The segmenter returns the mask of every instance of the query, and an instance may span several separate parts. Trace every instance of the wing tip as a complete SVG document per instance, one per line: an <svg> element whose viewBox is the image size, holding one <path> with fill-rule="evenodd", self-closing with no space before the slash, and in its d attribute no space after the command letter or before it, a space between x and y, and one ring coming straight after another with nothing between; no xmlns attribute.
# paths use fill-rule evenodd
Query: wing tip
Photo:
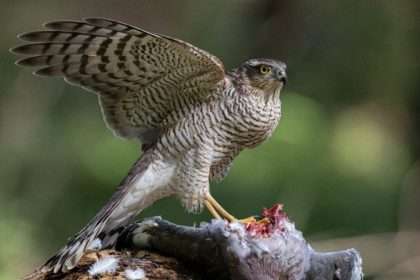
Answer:
<svg viewBox="0 0 420 280"><path fill-rule="evenodd" d="M44 22L42 25L42 27L49 29L51 28L50 25L54 25L56 23L61 21L47 21L49 22Z"/></svg>
<svg viewBox="0 0 420 280"><path fill-rule="evenodd" d="M67 43L44 42L33 42L31 43L25 43L12 48L9 51L17 55L29 55L33 56L44 55L50 55L54 54L57 55L62 53L52 52L48 52L49 47L54 46L62 46Z"/></svg>
<svg viewBox="0 0 420 280"><path fill-rule="evenodd" d="M18 47L11 47L13 48L9 48L8 51L13 54L19 54L14 50Z"/></svg>
<svg viewBox="0 0 420 280"><path fill-rule="evenodd" d="M61 30L63 29L65 24L85 24L85 22L78 20L68 20L64 19L62 20L56 20L45 22L41 25L45 28L51 30Z"/></svg>
<svg viewBox="0 0 420 280"><path fill-rule="evenodd" d="M52 66L47 66L49 67L44 67L34 71L33 74L33 75L41 77L54 76L58 76L62 74L62 72L57 70L56 67Z"/></svg>
<svg viewBox="0 0 420 280"><path fill-rule="evenodd" d="M62 20L58 20L56 21L51 21L43 23L42 26L47 29L49 29L56 30L61 28L64 22L65 23L69 21Z"/></svg>
<svg viewBox="0 0 420 280"><path fill-rule="evenodd" d="M32 66L32 64L28 63L28 60L31 58L22 58L20 59L16 61L15 60L15 65L20 66Z"/></svg>
<svg viewBox="0 0 420 280"><path fill-rule="evenodd" d="M47 42L47 40L42 40L42 36L45 32L49 32L48 31L42 30L37 30L35 31L27 32L18 34L17 37L19 39L22 41L29 42Z"/></svg>
<svg viewBox="0 0 420 280"><path fill-rule="evenodd" d="M23 32L25 33L20 33L16 35L17 38L21 40L25 40L23 39L26 34L30 33L32 32Z"/></svg>
<svg viewBox="0 0 420 280"><path fill-rule="evenodd" d="M23 44L15 47L10 48L9 51L10 52L16 55L24 54L28 54L28 51L30 51L30 47L28 46L31 46L27 44Z"/></svg>
<svg viewBox="0 0 420 280"><path fill-rule="evenodd" d="M34 57L25 57L20 59L19 59L14 62L15 65L21 67L27 67L40 66L33 62ZM12 47L9 51L14 54L16 54L13 50L13 48Z"/></svg>
<svg viewBox="0 0 420 280"><path fill-rule="evenodd" d="M82 17L82 20L86 22L97 21L110 21L112 20L104 17Z"/></svg>

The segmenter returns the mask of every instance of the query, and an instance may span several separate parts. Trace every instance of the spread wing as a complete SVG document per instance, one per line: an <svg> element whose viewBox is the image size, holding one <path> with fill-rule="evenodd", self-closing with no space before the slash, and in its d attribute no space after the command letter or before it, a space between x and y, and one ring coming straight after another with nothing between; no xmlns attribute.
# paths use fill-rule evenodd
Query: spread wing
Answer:
<svg viewBox="0 0 420 280"><path fill-rule="evenodd" d="M58 21L45 23L46 31L38 31L22 34L19 38L30 43L11 49L15 53L29 56L17 61L18 65L38 67L36 74L50 76L63 76L66 81L97 93L106 123L116 134L126 138L137 137L146 142L153 142L160 130L170 121L174 121L192 107L218 95L225 75L224 68L220 60L208 53L183 41L165 36L151 33L123 23L101 18L89 18L82 21Z"/></svg>

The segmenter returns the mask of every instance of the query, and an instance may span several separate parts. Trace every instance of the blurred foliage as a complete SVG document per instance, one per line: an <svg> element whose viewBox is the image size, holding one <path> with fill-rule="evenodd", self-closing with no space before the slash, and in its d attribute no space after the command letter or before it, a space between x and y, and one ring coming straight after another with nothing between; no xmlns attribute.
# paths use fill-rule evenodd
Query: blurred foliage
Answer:
<svg viewBox="0 0 420 280"><path fill-rule="evenodd" d="M0 43L0 136L1 178L0 201L2 216L0 220L0 279L13 279L30 271L65 243L66 238L79 230L107 200L140 152L138 143L115 138L103 125L95 96L56 79L39 79L13 65L14 58L7 49L17 44L15 34L40 28L42 22L58 19L76 19L86 16L103 16L121 20L146 29L184 39L220 57L230 69L249 57L271 57L283 60L288 64L290 77L287 89L282 95L283 117L279 127L271 139L257 149L245 152L236 159L234 167L223 183L212 186L212 193L229 209L238 216L256 214L263 207L282 202L290 216L309 239L324 248L341 249L342 240L347 240L346 245L361 250L369 279L414 279L420 272L420 239L407 239L402 233L412 231L418 236L419 224L420 144L420 56L420 1L310 1L242 0L220 1L146 1L70 1L2 1L0 5L2 36ZM160 215L177 223L190 224L210 219L207 213L196 216L186 214L175 198L167 198L145 211L141 216Z"/></svg>

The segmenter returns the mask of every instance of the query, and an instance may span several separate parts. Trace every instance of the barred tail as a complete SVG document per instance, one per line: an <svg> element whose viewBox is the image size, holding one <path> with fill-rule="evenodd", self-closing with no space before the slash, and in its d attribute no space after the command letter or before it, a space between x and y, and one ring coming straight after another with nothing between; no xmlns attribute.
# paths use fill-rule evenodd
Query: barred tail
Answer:
<svg viewBox="0 0 420 280"><path fill-rule="evenodd" d="M108 202L90 222L77 234L58 252L39 269L44 272L51 271L54 273L61 271L65 272L74 268L87 250L96 250L113 246L119 233L123 228L123 226L130 222L138 213L157 199L156 191L163 195L169 195L164 190L169 181L171 176L167 176L167 180L162 180L162 175L158 167L162 167L162 162L158 162L153 159L153 149L149 149L142 156L133 166L129 173L119 186L117 190ZM172 172L164 173L170 175Z"/></svg>

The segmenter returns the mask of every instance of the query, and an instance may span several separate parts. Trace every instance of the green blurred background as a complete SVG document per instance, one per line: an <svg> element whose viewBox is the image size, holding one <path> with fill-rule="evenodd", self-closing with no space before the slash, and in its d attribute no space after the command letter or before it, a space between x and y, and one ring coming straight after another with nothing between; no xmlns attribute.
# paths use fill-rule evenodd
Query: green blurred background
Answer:
<svg viewBox="0 0 420 280"><path fill-rule="evenodd" d="M116 138L105 127L94 95L55 79L35 78L29 71L20 69L13 64L15 57L7 51L18 43L15 34L42 28L45 21L96 16L108 17L188 41L220 57L228 69L251 57L272 57L288 63L289 81L287 88L282 94L283 118L273 138L256 149L241 153L225 182L211 186L214 196L235 215L245 217L277 202L283 203L288 214L317 250L334 250L355 247L363 254L365 273L372 279L416 279L420 273L420 129L420 1L310 1L241 0L221 1L133 1L63 1L0 1L0 20L2 31L0 45L0 191L0 279L14 279L29 272L57 250L94 215L111 194L140 152L138 143ZM187 214L173 197L162 201L144 212L142 216L160 215L175 222L190 225L210 218L207 213L197 216Z"/></svg>

